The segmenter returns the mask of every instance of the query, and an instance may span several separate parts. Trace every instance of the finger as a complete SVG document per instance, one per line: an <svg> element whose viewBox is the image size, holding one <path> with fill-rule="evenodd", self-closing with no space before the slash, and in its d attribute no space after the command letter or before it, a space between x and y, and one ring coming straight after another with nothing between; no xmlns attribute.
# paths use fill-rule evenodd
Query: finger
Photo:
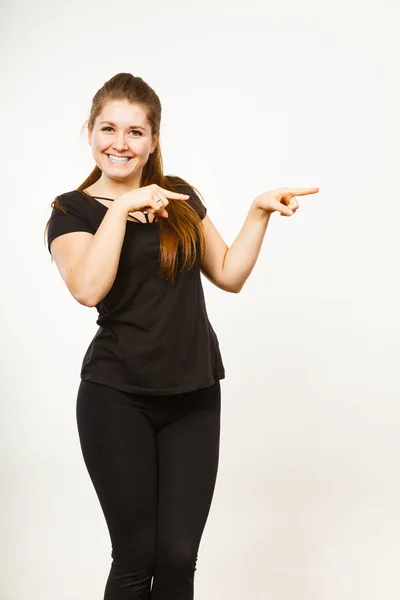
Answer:
<svg viewBox="0 0 400 600"><path fill-rule="evenodd" d="M156 198L152 197L149 202L146 206L146 212L149 212L153 214L161 214L159 213L163 210L163 206L162 203L158 202Z"/></svg>
<svg viewBox="0 0 400 600"><path fill-rule="evenodd" d="M293 207L289 205L289 202L287 206L284 198L281 198L274 202L273 205L274 210L278 211L282 213L286 216L289 216L293 214Z"/></svg>
<svg viewBox="0 0 400 600"><path fill-rule="evenodd" d="M169 203L168 199L163 196L163 195L159 193L158 196L159 197L153 198L158 209L156 212L162 212L164 209Z"/></svg>
<svg viewBox="0 0 400 600"><path fill-rule="evenodd" d="M167 197L174 198L188 198L191 197L187 194L178 193L170 191L160 187L161 192Z"/></svg>
<svg viewBox="0 0 400 600"><path fill-rule="evenodd" d="M293 214L293 210L288 206L285 206L280 203L277 204L276 210L280 212L282 215L286 216L290 216Z"/></svg>
<svg viewBox="0 0 400 600"><path fill-rule="evenodd" d="M296 199L296 198L292 197L287 205L289 207L294 211L298 209L299 207L299 205Z"/></svg>
<svg viewBox="0 0 400 600"><path fill-rule="evenodd" d="M316 187L312 188L283 188L282 192L285 194L289 194L297 196L301 195L305 195L317 193L318 192L320 188L319 187Z"/></svg>
<svg viewBox="0 0 400 600"><path fill-rule="evenodd" d="M163 211L164 207L162 203L156 201L158 200L154 198L153 197L147 206L147 211L152 213L153 214L159 214Z"/></svg>

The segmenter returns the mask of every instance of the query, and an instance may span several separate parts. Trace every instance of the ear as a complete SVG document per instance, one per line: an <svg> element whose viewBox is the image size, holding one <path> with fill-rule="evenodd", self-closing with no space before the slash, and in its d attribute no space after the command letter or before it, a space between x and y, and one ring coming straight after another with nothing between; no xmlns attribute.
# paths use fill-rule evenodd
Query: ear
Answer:
<svg viewBox="0 0 400 600"><path fill-rule="evenodd" d="M151 154L153 153L156 147L160 137L160 133L155 133L157 134L154 134L152 143L150 153Z"/></svg>
<svg viewBox="0 0 400 600"><path fill-rule="evenodd" d="M92 135L92 131L90 122L88 122L88 141L89 145L91 145Z"/></svg>

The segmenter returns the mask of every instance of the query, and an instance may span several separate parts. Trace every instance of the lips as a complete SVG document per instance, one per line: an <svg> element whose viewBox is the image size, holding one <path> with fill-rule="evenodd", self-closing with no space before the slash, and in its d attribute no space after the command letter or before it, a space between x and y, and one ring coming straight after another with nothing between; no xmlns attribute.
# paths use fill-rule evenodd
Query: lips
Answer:
<svg viewBox="0 0 400 600"><path fill-rule="evenodd" d="M119 158L132 158L132 157L125 155L121 155L107 154L107 156L109 156Z"/></svg>
<svg viewBox="0 0 400 600"><path fill-rule="evenodd" d="M132 158L133 157L127 156L115 155L111 155L107 154L107 156L109 160L112 164L119 164L124 165L128 163L129 163Z"/></svg>

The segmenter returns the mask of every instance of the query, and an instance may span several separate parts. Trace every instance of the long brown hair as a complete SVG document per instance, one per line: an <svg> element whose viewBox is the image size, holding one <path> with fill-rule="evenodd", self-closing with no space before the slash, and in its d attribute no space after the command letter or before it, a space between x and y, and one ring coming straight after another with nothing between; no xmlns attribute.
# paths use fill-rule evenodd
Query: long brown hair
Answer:
<svg viewBox="0 0 400 600"><path fill-rule="evenodd" d="M178 246L182 255L183 261L181 271L185 269L190 270L196 261L198 250L200 254L200 261L204 258L205 242L202 224L199 215L187 204L189 200L181 200L169 199L168 209L168 218L159 218L156 223L160 233L160 269L161 275L164 279L174 281L178 262ZM161 104L159 98L153 89L141 78L128 73L119 73L106 82L97 92L93 98L89 117L82 129L89 123L93 127L98 116L102 111L105 104L110 101L121 100L139 104L146 110L148 122L151 126L152 136L160 131L161 113ZM192 185L180 177L169 175L164 175L160 141L149 157L143 169L140 184L140 188L154 183L174 192L200 196L198 190ZM75 189L83 190L92 185L101 177L102 170L96 165L88 177ZM56 206L65 212L57 196L50 205L52 209ZM45 232L46 236L50 219L46 223ZM81 198L82 202L95 200ZM196 247L199 242L199 251Z"/></svg>

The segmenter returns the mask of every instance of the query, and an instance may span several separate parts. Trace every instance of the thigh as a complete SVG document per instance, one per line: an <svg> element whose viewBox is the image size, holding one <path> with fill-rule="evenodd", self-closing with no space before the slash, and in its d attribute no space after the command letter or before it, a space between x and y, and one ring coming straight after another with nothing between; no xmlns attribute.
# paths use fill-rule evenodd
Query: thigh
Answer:
<svg viewBox="0 0 400 600"><path fill-rule="evenodd" d="M97 383L81 380L77 397L76 414L79 435L83 457L106 519L113 547L113 557L140 552L147 557L155 551L157 515L157 459L155 433L149 421L139 408L135 406L131 395Z"/></svg>
<svg viewBox="0 0 400 600"><path fill-rule="evenodd" d="M190 560L195 557L210 508L216 480L219 457L221 399L220 383L218 379L213 386L182 395L182 409L176 419L158 433L159 493L158 526L157 534L158 552L161 563L168 561L168 555L172 554L179 560Z"/></svg>

